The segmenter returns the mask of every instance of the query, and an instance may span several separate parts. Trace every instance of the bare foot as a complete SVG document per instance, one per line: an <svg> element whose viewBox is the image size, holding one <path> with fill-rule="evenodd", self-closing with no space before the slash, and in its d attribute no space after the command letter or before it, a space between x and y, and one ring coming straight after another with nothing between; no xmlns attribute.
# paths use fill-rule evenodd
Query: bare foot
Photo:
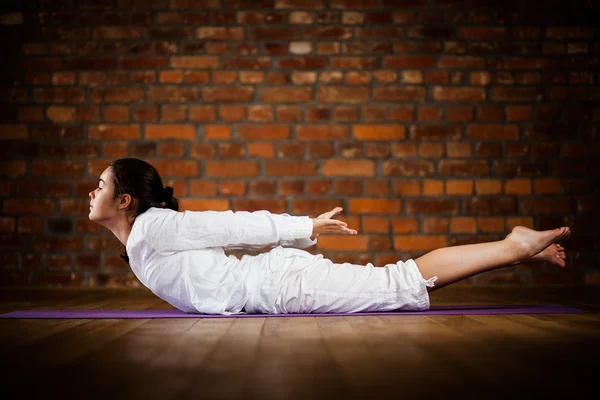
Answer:
<svg viewBox="0 0 600 400"><path fill-rule="evenodd" d="M565 263L566 256L563 247L557 243L553 243L541 252L537 254L529 259L524 261L543 261L558 265L561 267L566 267L566 261Z"/></svg>
<svg viewBox="0 0 600 400"><path fill-rule="evenodd" d="M538 231L522 226L516 226L506 238L513 246L515 252L523 259L532 258L546 251L549 246L563 237L568 237L570 234L570 227L563 227L551 230L542 231Z"/></svg>

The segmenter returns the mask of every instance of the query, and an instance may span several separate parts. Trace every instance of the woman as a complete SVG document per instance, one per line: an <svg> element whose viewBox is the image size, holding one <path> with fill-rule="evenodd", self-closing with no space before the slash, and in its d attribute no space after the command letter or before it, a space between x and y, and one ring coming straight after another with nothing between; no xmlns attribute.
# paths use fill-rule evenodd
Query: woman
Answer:
<svg viewBox="0 0 600 400"><path fill-rule="evenodd" d="M314 255L301 249L315 245L319 233L353 235L358 232L332 217L343 209L338 207L316 218L258 211L254 212L178 211L179 205L171 187L163 188L162 181L154 166L132 157L113 161L100 176L99 187L89 194L91 200L89 218L110 230L123 245L122 255L140 281L159 297L186 313L226 314L246 313L297 313L358 312L404 310L425 310L430 307L429 292L457 281L482 272L527 261L545 261L565 267L565 250L555 242L571 234L568 227L538 232L525 227L515 227L505 239L499 241L442 248L430 252L414 260L401 261L378 268L371 265L336 264L320 255ZM271 251L242 257L226 256L224 251L235 249L257 251L266 247L275 247Z"/></svg>

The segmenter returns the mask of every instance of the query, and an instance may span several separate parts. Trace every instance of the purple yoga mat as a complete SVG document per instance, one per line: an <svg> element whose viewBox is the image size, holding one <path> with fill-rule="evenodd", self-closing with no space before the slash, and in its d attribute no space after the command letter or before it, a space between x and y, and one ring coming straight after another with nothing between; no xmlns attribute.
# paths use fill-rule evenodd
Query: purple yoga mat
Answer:
<svg viewBox="0 0 600 400"><path fill-rule="evenodd" d="M587 311L556 304L541 304L539 305L483 305L461 306L435 306L426 311L367 312L363 313L324 313L302 314L241 314L227 315L205 314L188 314L176 309L154 310L18 310L0 315L0 318L25 319L124 319L181 318L250 318L273 317L320 317L343 316L394 316L417 315L476 315L499 314L524 314L583 313Z"/></svg>

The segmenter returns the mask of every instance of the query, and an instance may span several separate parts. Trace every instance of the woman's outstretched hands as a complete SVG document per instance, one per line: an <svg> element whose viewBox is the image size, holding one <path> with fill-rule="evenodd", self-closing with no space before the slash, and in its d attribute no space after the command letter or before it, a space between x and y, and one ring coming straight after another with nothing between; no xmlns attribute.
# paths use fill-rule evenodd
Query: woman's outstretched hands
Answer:
<svg viewBox="0 0 600 400"><path fill-rule="evenodd" d="M339 234L348 234L353 235L357 234L357 231L352 229L347 228L347 223L331 218L336 214L340 213L343 209L340 207L336 207L330 211L322 214L316 218L312 218L313 224L313 234L311 237L312 240L319 236L320 233Z"/></svg>

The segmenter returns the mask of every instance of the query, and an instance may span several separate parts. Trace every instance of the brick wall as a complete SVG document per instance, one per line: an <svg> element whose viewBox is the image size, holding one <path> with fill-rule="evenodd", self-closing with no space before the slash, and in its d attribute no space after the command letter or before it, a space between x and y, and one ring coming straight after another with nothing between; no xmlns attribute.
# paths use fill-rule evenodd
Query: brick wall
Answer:
<svg viewBox="0 0 600 400"><path fill-rule="evenodd" d="M88 221L88 192L95 188L98 176L111 160L131 155L152 162L183 203L184 209L257 210L315 216L338 205L346 208L341 218L360 231L356 237L321 237L316 251L337 261L382 264L419 255L436 247L501 239L517 223L543 230L567 224L573 228L567 269L544 265L524 265L467 279L463 284L598 284L598 193L600 101L600 45L596 1L390 0L41 0L8 3L14 8L0 14L2 39L0 202L0 284L65 286L132 285L138 283L118 255L118 242L110 232Z"/></svg>

